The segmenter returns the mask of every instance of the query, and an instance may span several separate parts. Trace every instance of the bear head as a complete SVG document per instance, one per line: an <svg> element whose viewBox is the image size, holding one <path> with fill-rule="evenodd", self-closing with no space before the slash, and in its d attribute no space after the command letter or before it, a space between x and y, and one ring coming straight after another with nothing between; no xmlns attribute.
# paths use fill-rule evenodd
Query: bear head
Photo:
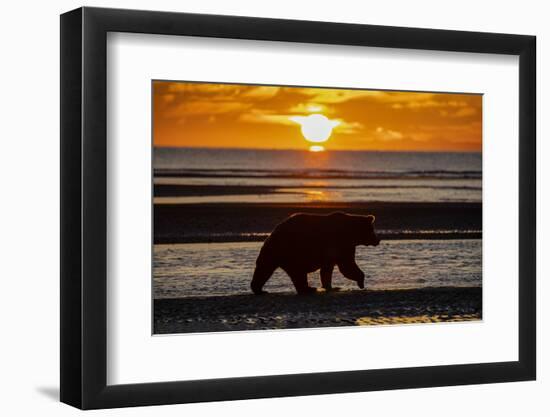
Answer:
<svg viewBox="0 0 550 417"><path fill-rule="evenodd" d="M367 246L377 246L380 242L380 240L376 234L374 227L375 216L371 215L361 216L360 226L357 231L359 234L359 244Z"/></svg>

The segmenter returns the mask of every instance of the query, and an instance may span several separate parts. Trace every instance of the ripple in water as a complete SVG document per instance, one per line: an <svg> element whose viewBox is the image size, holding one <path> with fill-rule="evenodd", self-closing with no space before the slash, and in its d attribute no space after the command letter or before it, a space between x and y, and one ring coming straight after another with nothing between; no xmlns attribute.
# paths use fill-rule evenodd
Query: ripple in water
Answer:
<svg viewBox="0 0 550 417"><path fill-rule="evenodd" d="M386 241L377 247L358 247L356 254L356 261L366 275L366 288L371 289L385 289L435 287L482 286L482 240L471 240L400 240ZM195 296L229 295L249 292L249 285L255 265L255 261L262 243L258 242L233 242L227 243L174 244L170 245L154 245L154 298L175 298ZM265 289L270 292L295 291L289 278L282 270L278 269L266 285ZM347 289L356 289L355 283L345 279L335 267L333 278L333 285ZM313 286L319 286L319 272L309 274L309 283Z"/></svg>

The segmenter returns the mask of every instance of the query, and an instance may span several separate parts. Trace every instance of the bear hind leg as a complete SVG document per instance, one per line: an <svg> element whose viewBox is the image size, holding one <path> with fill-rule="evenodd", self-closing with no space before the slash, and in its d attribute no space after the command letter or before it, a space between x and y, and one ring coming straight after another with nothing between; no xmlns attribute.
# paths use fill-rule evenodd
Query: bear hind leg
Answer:
<svg viewBox="0 0 550 417"><path fill-rule="evenodd" d="M332 275L333 273L334 265L329 265L331 266L326 266L321 268L320 272L320 276L322 287L327 291L336 290L339 288L333 288L332 285Z"/></svg>
<svg viewBox="0 0 550 417"><path fill-rule="evenodd" d="M307 273L303 272L293 271L286 271L293 283L298 294L301 295L306 295L315 293L318 290L314 287L309 287L307 277Z"/></svg>

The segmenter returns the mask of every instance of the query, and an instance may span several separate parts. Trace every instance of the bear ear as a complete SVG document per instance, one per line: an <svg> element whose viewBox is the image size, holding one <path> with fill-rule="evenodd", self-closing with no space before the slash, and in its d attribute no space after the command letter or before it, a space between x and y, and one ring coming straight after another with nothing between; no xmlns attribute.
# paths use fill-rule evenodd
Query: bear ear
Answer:
<svg viewBox="0 0 550 417"><path fill-rule="evenodd" d="M368 214L367 219L370 223L371 224L373 224L375 221L375 216L373 215L369 215Z"/></svg>

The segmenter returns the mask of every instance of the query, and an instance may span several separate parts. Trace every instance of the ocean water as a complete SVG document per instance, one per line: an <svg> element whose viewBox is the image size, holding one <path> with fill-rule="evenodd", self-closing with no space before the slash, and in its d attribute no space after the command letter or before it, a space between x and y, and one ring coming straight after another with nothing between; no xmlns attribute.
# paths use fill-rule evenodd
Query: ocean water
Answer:
<svg viewBox="0 0 550 417"><path fill-rule="evenodd" d="M182 185L205 186L202 192L191 196L180 195L155 197L156 204L235 202L306 202L315 201L363 202L382 201L417 202L480 202L482 195L482 153L379 152L353 151L328 151L317 153L293 150L262 150L183 148L154 148L154 183L160 185ZM223 186L227 190L235 187L248 188L242 193L231 193L218 189L212 193L206 186Z"/></svg>
<svg viewBox="0 0 550 417"><path fill-rule="evenodd" d="M402 288L482 286L481 240L467 239L465 240L402 240L384 241L377 247L358 247L356 253L357 264L366 273L366 289L395 289ZM214 243L154 245L154 298L174 298L200 296L227 295L249 293L249 285L255 265L255 261L262 243L258 242L233 242L229 243ZM279 268L265 286L266 290L272 292L294 291L290 278ZM335 267L333 275L333 285L346 289L357 289L355 282L346 280ZM319 287L319 272L314 272L308 276L310 285Z"/></svg>

